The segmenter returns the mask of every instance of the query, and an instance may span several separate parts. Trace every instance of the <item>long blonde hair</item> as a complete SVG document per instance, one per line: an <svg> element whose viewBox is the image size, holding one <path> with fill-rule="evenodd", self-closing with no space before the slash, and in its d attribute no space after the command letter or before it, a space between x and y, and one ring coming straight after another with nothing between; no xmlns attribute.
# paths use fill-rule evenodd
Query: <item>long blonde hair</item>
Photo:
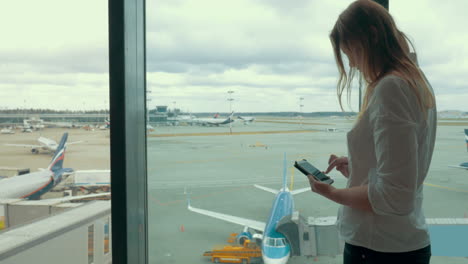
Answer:
<svg viewBox="0 0 468 264"><path fill-rule="evenodd" d="M371 96L376 85L385 75L393 71L397 71L413 90L417 98L420 107L426 117L427 110L435 105L435 100L420 70L410 57L409 43L415 48L405 34L398 29L391 15L379 4L369 0L358 0L350 4L348 8L341 13L330 34L330 38L339 72L339 78L337 86L337 94L341 108L344 112L342 101L342 95L346 89L348 104L350 103L351 83L358 70L354 67L350 67L349 72L346 73L341 54L342 47L352 51L359 50L359 55L361 59L361 75L367 86L364 96L362 107L359 116L366 110ZM423 86L421 90L417 87Z"/></svg>

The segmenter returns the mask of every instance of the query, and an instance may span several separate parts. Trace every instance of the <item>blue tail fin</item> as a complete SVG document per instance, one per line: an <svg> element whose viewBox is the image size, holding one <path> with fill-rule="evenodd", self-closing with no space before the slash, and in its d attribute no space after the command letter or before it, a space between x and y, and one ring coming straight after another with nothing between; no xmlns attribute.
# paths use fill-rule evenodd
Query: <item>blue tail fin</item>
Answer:
<svg viewBox="0 0 468 264"><path fill-rule="evenodd" d="M284 153L283 170L283 185L282 187L285 191L287 187L287 164L286 153Z"/></svg>
<svg viewBox="0 0 468 264"><path fill-rule="evenodd" d="M465 131L465 138L467 149L468 152L468 129L463 130Z"/></svg>
<svg viewBox="0 0 468 264"><path fill-rule="evenodd" d="M65 155L66 143L68 137L68 133L66 131L62 137L62 138L58 146L50 164L49 163L48 169L54 172L55 172L62 169L64 159Z"/></svg>

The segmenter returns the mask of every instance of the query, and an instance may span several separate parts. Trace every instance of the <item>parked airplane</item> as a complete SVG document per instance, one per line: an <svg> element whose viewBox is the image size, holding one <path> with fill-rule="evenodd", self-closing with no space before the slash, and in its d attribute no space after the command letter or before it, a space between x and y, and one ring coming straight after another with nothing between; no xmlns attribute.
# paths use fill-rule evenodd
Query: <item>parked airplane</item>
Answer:
<svg viewBox="0 0 468 264"><path fill-rule="evenodd" d="M286 263L291 255L291 247L285 236L283 234L276 231L276 224L284 217L292 214L294 210L294 204L293 195L305 192L310 191L310 187L300 189L291 191L287 188L286 169L287 171L286 160L286 156L284 157L283 180L283 185L280 191L259 185L254 186L258 188L276 194L267 222L262 222L215 212L192 207L189 200L188 203L188 209L191 211L208 216L244 226L244 232L238 235L237 239L240 244L243 240L255 238L261 239L262 258L265 264L282 264ZM249 228L258 231L263 232L263 234L259 233L253 234L249 232Z"/></svg>
<svg viewBox="0 0 468 264"><path fill-rule="evenodd" d="M175 126L181 124L181 123L186 124L192 125L197 121L193 121L196 119L196 116L190 114L188 115L178 115L174 117L168 117L167 120L169 123Z"/></svg>
<svg viewBox="0 0 468 264"><path fill-rule="evenodd" d="M233 116L234 112L232 112L228 117L227 119L220 119L218 114L217 114L212 118L193 118L191 122L195 124L199 124L205 126L217 126L232 123L230 122L234 122Z"/></svg>
<svg viewBox="0 0 468 264"><path fill-rule="evenodd" d="M461 163L461 164L457 166L458 165L449 165L449 167L457 168L461 169L465 169L468 170L468 162L465 162ZM467 148L467 152L468 150L468 129L464 129L465 135L465 140Z"/></svg>
<svg viewBox="0 0 468 264"><path fill-rule="evenodd" d="M44 121L43 124L48 127L66 128L73 128L77 127L77 125L71 122L52 122Z"/></svg>
<svg viewBox="0 0 468 264"><path fill-rule="evenodd" d="M61 182L63 176L73 172L72 168L62 168L65 154L66 142L68 137L68 133L64 133L64 134L47 169L40 171L13 177L1 180L0 189L0 198L14 198L35 199L39 199L41 195L42 195L50 190L59 183Z"/></svg>
<svg viewBox="0 0 468 264"><path fill-rule="evenodd" d="M40 150L49 152L53 154L57 150L59 145L58 146L57 142L52 139L40 136L37 140L39 143L39 145L21 144L4 144L7 146L13 146L18 147L31 148L31 152L37 154L38 154ZM74 141L76 142L72 142L66 143L66 146L79 143L81 143L84 141Z"/></svg>
<svg viewBox="0 0 468 264"><path fill-rule="evenodd" d="M238 118L244 121L244 124L252 123L255 119L255 117L249 116L238 116Z"/></svg>
<svg viewBox="0 0 468 264"><path fill-rule="evenodd" d="M13 134L16 132L11 128L4 128L0 130L0 133L3 134Z"/></svg>

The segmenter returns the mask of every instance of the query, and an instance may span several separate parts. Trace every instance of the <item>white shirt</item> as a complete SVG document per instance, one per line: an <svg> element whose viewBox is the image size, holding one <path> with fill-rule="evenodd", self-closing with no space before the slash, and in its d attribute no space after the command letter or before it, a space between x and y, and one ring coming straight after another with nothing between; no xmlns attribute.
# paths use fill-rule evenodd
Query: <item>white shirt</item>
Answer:
<svg viewBox="0 0 468 264"><path fill-rule="evenodd" d="M422 209L423 191L423 182L427 174L431 160L434 147L437 121L436 107L429 109L425 119L419 106L417 98L412 89L403 79L394 75L387 75L376 86L369 102L368 108L347 135L348 147L349 170L348 187L360 186L368 184L368 197L374 212L367 212L345 206L341 206L338 213L337 227L343 240L350 244L363 247L382 252L403 252L417 250L430 244L429 234Z"/></svg>

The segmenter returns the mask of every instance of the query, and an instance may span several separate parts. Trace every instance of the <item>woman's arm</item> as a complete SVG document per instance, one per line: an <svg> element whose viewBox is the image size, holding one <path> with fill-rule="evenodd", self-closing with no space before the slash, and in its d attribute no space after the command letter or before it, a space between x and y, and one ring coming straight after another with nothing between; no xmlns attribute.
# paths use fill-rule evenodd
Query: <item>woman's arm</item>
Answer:
<svg viewBox="0 0 468 264"><path fill-rule="evenodd" d="M352 208L370 212L374 212L368 198L368 185L365 185L342 189L338 189L328 184L320 182L314 179L313 176L309 176L309 180L311 187L312 191L317 193L335 202Z"/></svg>

